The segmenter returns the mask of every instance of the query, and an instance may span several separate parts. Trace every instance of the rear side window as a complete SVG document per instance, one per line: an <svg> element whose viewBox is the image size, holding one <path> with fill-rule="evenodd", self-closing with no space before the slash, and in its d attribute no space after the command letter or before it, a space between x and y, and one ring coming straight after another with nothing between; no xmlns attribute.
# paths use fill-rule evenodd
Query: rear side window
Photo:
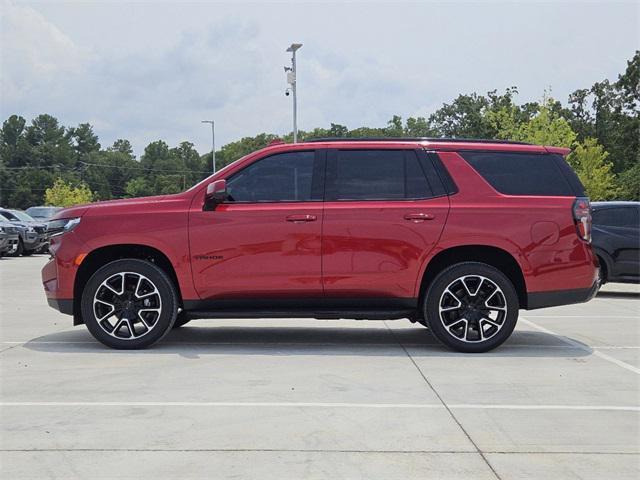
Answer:
<svg viewBox="0 0 640 480"><path fill-rule="evenodd" d="M574 172L561 156L553 154L537 154L506 152L460 152L461 156L498 192L509 195L571 196L584 196L583 188Z"/></svg>
<svg viewBox="0 0 640 480"><path fill-rule="evenodd" d="M616 208L607 208L595 210L593 214L593 222L595 225L630 228L640 228L640 209L636 207L618 207Z"/></svg>
<svg viewBox="0 0 640 480"><path fill-rule="evenodd" d="M414 151L408 150L341 150L332 152L329 157L327 176L328 185L327 190L329 200L396 200L429 198L433 196L432 190Z"/></svg>

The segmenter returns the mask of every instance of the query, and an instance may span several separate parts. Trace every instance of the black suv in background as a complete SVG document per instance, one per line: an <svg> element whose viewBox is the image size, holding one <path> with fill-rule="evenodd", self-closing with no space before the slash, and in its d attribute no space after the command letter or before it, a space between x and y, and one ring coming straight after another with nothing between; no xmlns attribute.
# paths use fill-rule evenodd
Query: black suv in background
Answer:
<svg viewBox="0 0 640 480"><path fill-rule="evenodd" d="M592 203L593 232L592 245L599 259L601 283L611 282L640 283L640 202L630 202L616 201L614 202L596 202Z"/></svg>

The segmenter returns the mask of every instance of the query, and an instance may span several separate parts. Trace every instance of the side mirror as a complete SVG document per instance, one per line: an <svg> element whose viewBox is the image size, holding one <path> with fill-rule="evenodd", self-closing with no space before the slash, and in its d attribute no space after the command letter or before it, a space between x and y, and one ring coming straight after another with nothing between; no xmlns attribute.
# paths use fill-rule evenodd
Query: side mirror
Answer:
<svg viewBox="0 0 640 480"><path fill-rule="evenodd" d="M213 182L207 185L206 191L205 195L204 210L214 210L218 204L224 202L228 197L226 186L226 180L222 179Z"/></svg>

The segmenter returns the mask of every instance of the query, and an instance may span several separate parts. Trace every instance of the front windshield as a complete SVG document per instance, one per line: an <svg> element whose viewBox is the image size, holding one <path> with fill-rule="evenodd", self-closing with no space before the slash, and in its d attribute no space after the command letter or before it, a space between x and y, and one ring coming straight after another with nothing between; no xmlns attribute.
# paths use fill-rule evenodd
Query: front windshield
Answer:
<svg viewBox="0 0 640 480"><path fill-rule="evenodd" d="M33 217L46 218L50 218L56 213L59 208L53 207L32 207L27 210L28 214Z"/></svg>
<svg viewBox="0 0 640 480"><path fill-rule="evenodd" d="M242 157L227 165L221 169L219 170L214 174L208 177L194 185L186 191L191 191L196 189L201 186L209 183L212 181L212 177L224 172L237 162L238 162L244 159L250 155L252 155L256 152L253 152L249 154Z"/></svg>
<svg viewBox="0 0 640 480"><path fill-rule="evenodd" d="M33 218L24 212L20 211L13 210L12 212L18 219L22 221L33 222L34 220Z"/></svg>

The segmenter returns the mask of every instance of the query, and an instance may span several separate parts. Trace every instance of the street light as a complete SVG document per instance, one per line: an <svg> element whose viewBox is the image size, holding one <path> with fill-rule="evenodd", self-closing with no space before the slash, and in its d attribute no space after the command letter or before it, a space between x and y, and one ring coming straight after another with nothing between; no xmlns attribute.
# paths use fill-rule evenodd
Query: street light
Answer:
<svg viewBox="0 0 640 480"><path fill-rule="evenodd" d="M290 47L288 47L286 51L292 53L291 67L284 67L285 71L287 74L287 82L291 85L291 89L293 96L293 139L294 143L297 143L298 130L297 129L297 94L296 83L297 85L296 76L296 51L302 47L302 44L298 43L292 43ZM288 91L286 93L288 96Z"/></svg>
<svg viewBox="0 0 640 480"><path fill-rule="evenodd" d="M214 120L203 120L202 123L209 123L211 124L212 134L212 166L213 172L215 175L216 170L215 153L215 124Z"/></svg>

